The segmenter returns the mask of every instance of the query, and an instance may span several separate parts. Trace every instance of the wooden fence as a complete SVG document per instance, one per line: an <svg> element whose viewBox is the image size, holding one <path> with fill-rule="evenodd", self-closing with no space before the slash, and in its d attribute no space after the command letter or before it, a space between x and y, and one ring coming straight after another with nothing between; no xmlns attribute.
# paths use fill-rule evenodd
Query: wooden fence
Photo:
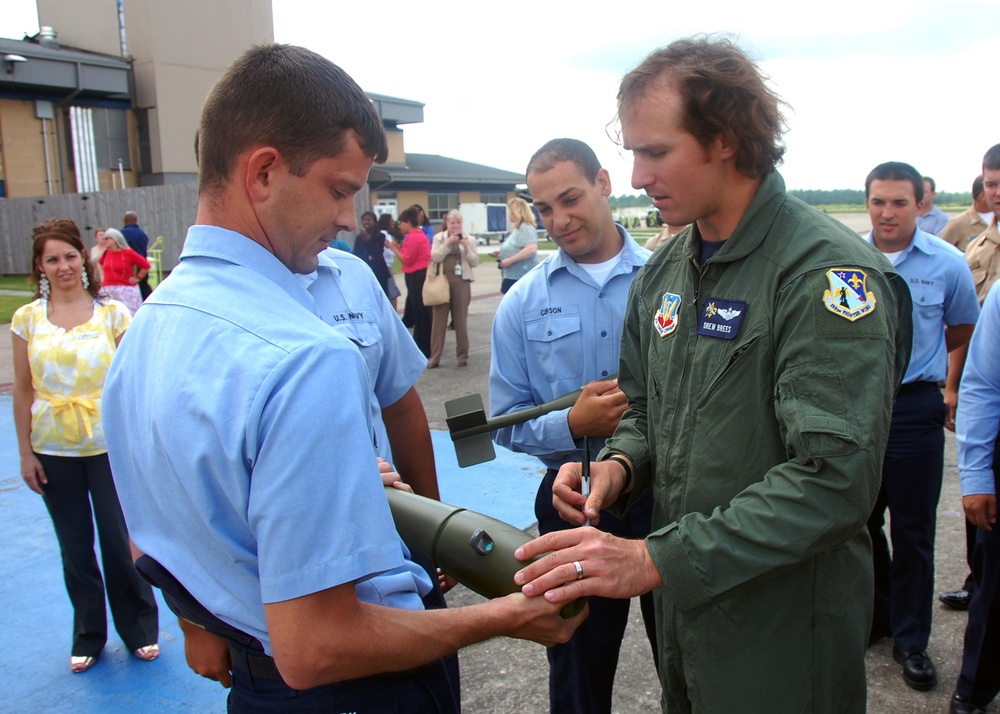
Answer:
<svg viewBox="0 0 1000 714"><path fill-rule="evenodd" d="M151 245L159 235L163 237L163 270L167 271L176 266L188 227L194 223L197 210L197 188L195 184L179 184L41 197L0 199L0 275L21 275L30 273L31 257L31 231L33 226L46 219L65 218L73 220L80 227L87 248L93 245L93 232L98 227L122 227L124 212L132 210L138 214L139 224L149 236Z"/></svg>

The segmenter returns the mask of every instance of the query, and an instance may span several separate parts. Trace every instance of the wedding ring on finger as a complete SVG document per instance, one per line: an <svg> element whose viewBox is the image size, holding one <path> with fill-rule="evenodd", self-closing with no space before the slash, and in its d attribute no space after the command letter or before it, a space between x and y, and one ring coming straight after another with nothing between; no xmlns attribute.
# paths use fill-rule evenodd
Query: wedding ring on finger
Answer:
<svg viewBox="0 0 1000 714"><path fill-rule="evenodd" d="M576 580L578 581L584 579L584 573L582 563L579 561L574 561L573 564L576 570Z"/></svg>

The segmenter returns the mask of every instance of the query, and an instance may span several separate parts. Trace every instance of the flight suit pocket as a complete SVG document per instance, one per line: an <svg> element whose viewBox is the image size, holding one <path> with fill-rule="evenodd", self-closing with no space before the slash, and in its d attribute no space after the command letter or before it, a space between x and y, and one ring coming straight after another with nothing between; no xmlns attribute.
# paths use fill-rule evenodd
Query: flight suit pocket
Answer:
<svg viewBox="0 0 1000 714"><path fill-rule="evenodd" d="M755 354L767 347L764 340L769 330L769 324L765 319L747 328L745 333L736 343L720 340L706 340L701 344L710 344L720 352L712 358L716 364L717 372L700 398L697 405L700 409L709 399L717 398L720 385L735 376L761 367L760 359L766 359L769 355ZM699 355L699 359L707 359L709 355Z"/></svg>
<svg viewBox="0 0 1000 714"><path fill-rule="evenodd" d="M555 381L578 378L583 375L583 345L581 316L575 311L570 313L566 307L562 307L559 314L548 315L530 320L526 320L525 333L531 349L545 378L550 381Z"/></svg>
<svg viewBox="0 0 1000 714"><path fill-rule="evenodd" d="M781 380L779 391L780 408L787 434L787 442L797 455L807 458L847 455L857 449L858 439L844 415L849 405L839 375L828 371L823 363L811 363L792 370Z"/></svg>

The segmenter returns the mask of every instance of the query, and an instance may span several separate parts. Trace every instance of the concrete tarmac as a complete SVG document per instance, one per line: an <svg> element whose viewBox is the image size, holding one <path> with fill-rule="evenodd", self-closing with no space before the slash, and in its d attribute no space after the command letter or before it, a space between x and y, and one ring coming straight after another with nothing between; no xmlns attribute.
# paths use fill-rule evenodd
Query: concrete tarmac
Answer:
<svg viewBox="0 0 1000 714"><path fill-rule="evenodd" d="M461 651L463 710L468 714L507 714L511 712L543 712L547 710L548 670L544 649L532 643L499 638ZM921 693L908 689L900 677L900 667L892 660L890 640L883 640L867 651L869 711L878 714L905 714L921 712L946 712L959 669L966 613L950 611L934 602L934 629L928 651L938 668L939 684L933 692ZM485 263L476 270L469 321L471 351L468 367L456 367L454 333L449 330L440 368L426 371L417 384L433 430L446 430L444 402L456 397L479 392L487 404L491 321L500 300L500 275L493 263ZM938 513L935 593L960 587L966 575L964 532L953 434L947 433L944 483ZM659 711L660 689L635 602L619 661L613 711L622 714ZM51 711L113 711L124 707L108 706L109 700L121 704L123 699L82 700L79 688L90 674L39 679L32 674L39 664L15 662L21 645L36 634L18 627L7 630L0 658L0 669L10 683L14 677L30 677L26 684L40 692L53 689L53 678L72 688L76 698L71 709L57 707L53 699ZM129 711L223 711L223 693L184 670L182 652L173 652L176 627L162 626L161 644L165 649L161 665L176 670L177 697L191 699L182 707L142 706L129 700ZM16 451L8 448L2 475L3 491L25 488L17 476ZM0 605L19 610L26 593L13 581L0 588ZM13 378L10 349L0 349L0 392L8 391ZM459 586L447 596L452 607L480 601L480 597ZM435 436L440 471L449 444L445 435ZM508 469L528 470L525 490L533 494L531 466L522 461ZM115 674L111 685L127 689L137 682ZM460 504L486 511L488 493L481 504ZM781 711L780 692L776 692L773 711ZM141 672L152 672L148 667L125 663ZM160 622L172 619L165 607ZM396 281L406 295L402 275ZM65 667L60 649L59 672ZM59 623L60 631L68 628L69 622ZM35 518L46 519L44 511Z"/></svg>

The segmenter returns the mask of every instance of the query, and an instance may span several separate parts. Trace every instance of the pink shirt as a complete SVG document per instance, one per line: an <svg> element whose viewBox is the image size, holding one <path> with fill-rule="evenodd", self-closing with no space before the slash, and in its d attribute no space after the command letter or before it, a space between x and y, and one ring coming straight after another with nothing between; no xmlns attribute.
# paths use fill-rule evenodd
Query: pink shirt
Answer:
<svg viewBox="0 0 1000 714"><path fill-rule="evenodd" d="M412 273L428 267L431 258L430 245L426 235L422 230L418 229L410 232L405 236L403 244L400 250L402 257L402 269L404 273Z"/></svg>

